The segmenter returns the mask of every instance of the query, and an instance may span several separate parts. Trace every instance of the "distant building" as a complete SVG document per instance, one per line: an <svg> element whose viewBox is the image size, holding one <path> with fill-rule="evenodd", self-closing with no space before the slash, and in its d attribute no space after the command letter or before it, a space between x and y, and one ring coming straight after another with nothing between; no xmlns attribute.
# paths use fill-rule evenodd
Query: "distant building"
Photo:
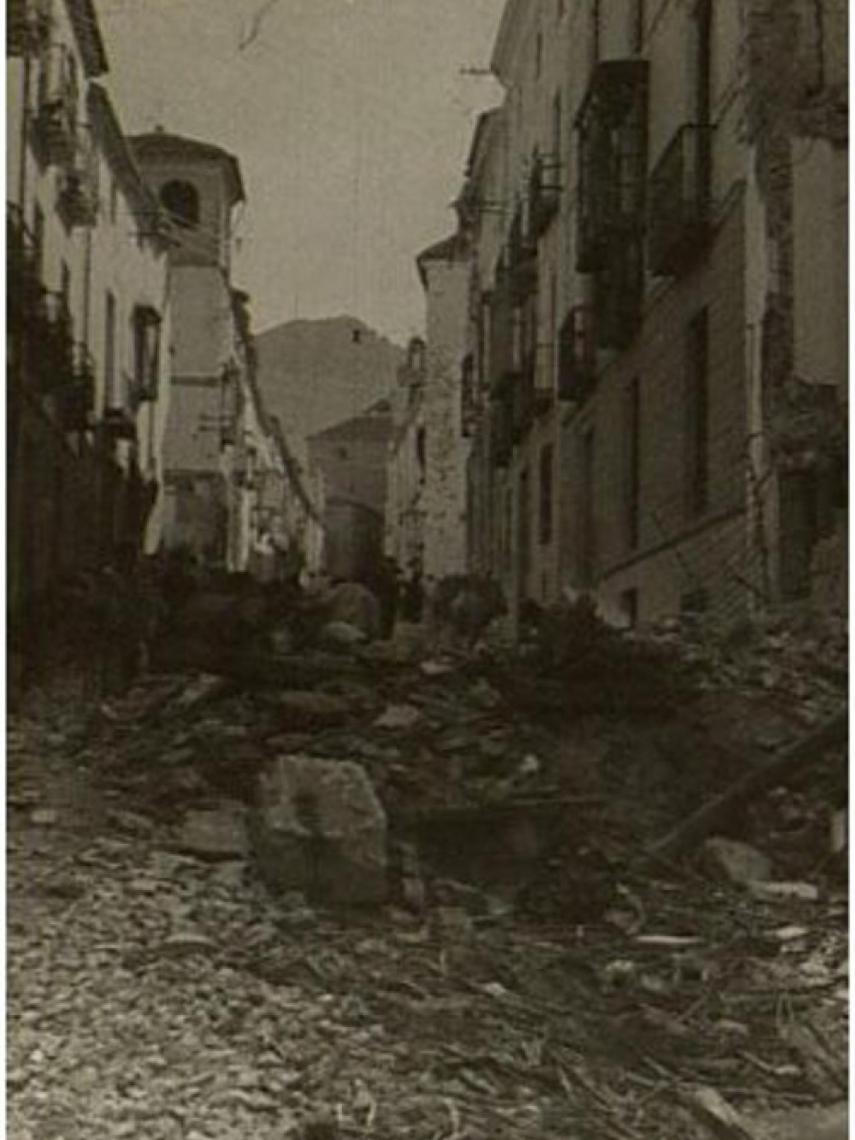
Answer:
<svg viewBox="0 0 855 1140"><path fill-rule="evenodd" d="M423 401L427 367L425 342L420 338L413 338L408 345L406 362L398 369L397 384L391 399L393 422L387 465L387 496L385 512L385 551L401 569L424 563L424 513L423 496L427 475L426 432Z"/></svg>
<svg viewBox="0 0 855 1140"><path fill-rule="evenodd" d="M171 367L172 397L164 447L166 494L163 540L167 548L188 548L199 559L237 570L245 559L248 544L240 494L254 478L252 458L242 435L242 420L252 413L253 398L247 377L248 328L241 302L230 284L231 221L233 208L245 198L238 160L217 146L159 131L132 139L135 154L171 225L172 244L170 250L175 331Z"/></svg>
<svg viewBox="0 0 855 1140"><path fill-rule="evenodd" d="M426 577L438 578L466 571L466 475L469 446L468 408L473 380L473 359L468 347L471 265L469 240L461 230L418 255L417 266L426 297L426 367L421 399L424 434L424 463L425 477L422 500L424 530L422 571Z"/></svg>
<svg viewBox="0 0 855 1140"><path fill-rule="evenodd" d="M358 415L308 438L310 465L323 473L325 502L324 509L324 560L327 571L335 577L360 579L372 575L383 557L384 521L387 492L387 452L393 428L390 402L382 399Z"/></svg>

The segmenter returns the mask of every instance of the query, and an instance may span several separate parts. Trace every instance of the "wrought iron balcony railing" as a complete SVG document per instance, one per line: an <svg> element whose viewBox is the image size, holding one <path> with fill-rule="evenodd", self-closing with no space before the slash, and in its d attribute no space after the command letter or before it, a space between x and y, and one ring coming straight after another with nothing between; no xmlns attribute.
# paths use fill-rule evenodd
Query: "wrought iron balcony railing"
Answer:
<svg viewBox="0 0 855 1140"><path fill-rule="evenodd" d="M686 123L678 129L657 163L650 177L648 197L649 201L647 234L649 269L656 276L676 276L685 271L703 248L709 233L711 181L712 127Z"/></svg>
<svg viewBox="0 0 855 1140"><path fill-rule="evenodd" d="M582 402L593 388L596 378L596 347L593 306L586 304L579 304L570 309L561 327L559 339L558 394L560 401Z"/></svg>
<svg viewBox="0 0 855 1140"><path fill-rule="evenodd" d="M579 153L579 180L577 200L576 269L585 273L598 271L604 263L609 243L615 235L639 232L643 226L647 147L647 106L648 66L645 60L606 60L597 65L576 121Z"/></svg>
<svg viewBox="0 0 855 1140"><path fill-rule="evenodd" d="M37 109L34 125L35 138L48 164L70 166L74 159L77 129L77 114L79 91L74 58L68 48L61 44L54 44L43 53L39 77Z"/></svg>

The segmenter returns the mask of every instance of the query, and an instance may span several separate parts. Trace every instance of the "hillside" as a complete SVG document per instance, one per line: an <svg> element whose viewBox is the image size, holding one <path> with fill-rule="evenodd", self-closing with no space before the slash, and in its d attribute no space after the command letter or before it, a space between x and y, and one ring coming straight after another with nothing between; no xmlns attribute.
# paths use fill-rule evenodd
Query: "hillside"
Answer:
<svg viewBox="0 0 855 1140"><path fill-rule="evenodd" d="M404 357L403 350L355 318L343 316L329 319L291 321L261 332L256 337L259 366L259 381L267 408L280 418L289 435L309 435L351 417L390 392L395 384L396 372Z"/></svg>

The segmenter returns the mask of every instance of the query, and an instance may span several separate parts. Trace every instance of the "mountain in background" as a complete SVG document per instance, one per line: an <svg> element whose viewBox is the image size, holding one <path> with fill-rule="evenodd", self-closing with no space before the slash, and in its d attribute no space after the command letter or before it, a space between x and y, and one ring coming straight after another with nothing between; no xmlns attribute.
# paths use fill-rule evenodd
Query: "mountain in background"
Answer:
<svg viewBox="0 0 855 1140"><path fill-rule="evenodd" d="M329 319L290 321L255 335L259 383L266 408L280 419L289 437L306 437L356 415L394 390L397 370L404 360L404 350L355 318L343 316Z"/></svg>

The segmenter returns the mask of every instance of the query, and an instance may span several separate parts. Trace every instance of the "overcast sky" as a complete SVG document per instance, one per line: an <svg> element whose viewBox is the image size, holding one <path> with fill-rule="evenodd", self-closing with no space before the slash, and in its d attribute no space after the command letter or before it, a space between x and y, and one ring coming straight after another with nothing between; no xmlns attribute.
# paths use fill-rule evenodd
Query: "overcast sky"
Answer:
<svg viewBox="0 0 855 1140"><path fill-rule="evenodd" d="M414 266L414 254L451 231L454 220L450 204L459 189L476 113L499 100L500 90L491 78L462 75L462 68L487 68L504 0L97 0L111 66L109 85L127 133L149 130L159 123L168 130L212 141L235 153L242 165L248 201L238 227L234 280L251 293L256 332L286 319L352 314L400 342L423 326L423 297ZM240 51L255 14L265 12L256 40Z"/></svg>

